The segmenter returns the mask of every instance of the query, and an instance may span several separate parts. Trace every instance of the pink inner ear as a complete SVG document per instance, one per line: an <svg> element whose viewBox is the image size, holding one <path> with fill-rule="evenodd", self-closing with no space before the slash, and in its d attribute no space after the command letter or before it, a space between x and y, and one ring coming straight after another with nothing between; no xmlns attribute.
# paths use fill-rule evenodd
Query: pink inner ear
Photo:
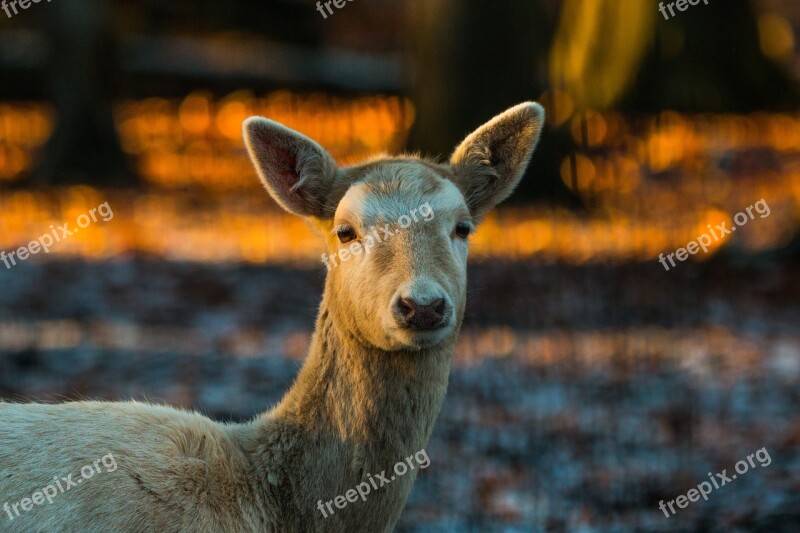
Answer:
<svg viewBox="0 0 800 533"><path fill-rule="evenodd" d="M270 157L271 158L270 165L274 169L275 177L279 182L279 188L286 193L290 192L299 180L299 176L297 170L297 159L294 153L288 150L278 147L272 147Z"/></svg>

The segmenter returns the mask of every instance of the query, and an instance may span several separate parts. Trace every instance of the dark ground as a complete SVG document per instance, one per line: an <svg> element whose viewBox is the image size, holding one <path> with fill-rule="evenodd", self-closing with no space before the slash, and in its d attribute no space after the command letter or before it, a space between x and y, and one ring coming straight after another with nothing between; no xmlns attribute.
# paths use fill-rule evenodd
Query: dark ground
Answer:
<svg viewBox="0 0 800 533"><path fill-rule="evenodd" d="M538 266L518 263L472 264L469 308L448 395L428 450L432 465L420 475L397 531L799 531L800 527L800 272L798 265L753 264L734 268L716 260L701 266L688 263L667 273L657 264L617 266ZM298 370L324 280L320 271L133 260L113 263L30 262L0 274L0 398L16 400L106 399L141 398L197 409L219 420L243 420L277 402ZM658 501L674 499L706 479L708 472L733 471L734 464L762 447L769 451L771 465L756 468L668 519L658 509Z"/></svg>

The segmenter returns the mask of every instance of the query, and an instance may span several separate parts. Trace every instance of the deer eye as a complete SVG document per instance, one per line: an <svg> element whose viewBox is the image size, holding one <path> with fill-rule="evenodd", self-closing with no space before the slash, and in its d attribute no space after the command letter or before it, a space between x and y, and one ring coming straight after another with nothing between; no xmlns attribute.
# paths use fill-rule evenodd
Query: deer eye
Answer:
<svg viewBox="0 0 800 533"><path fill-rule="evenodd" d="M356 231L350 226L343 225L339 227L336 232L339 240L343 244L350 242L356 239L357 237Z"/></svg>
<svg viewBox="0 0 800 533"><path fill-rule="evenodd" d="M472 225L467 222L460 222L455 226L454 234L458 237L462 239L467 239L472 232Z"/></svg>

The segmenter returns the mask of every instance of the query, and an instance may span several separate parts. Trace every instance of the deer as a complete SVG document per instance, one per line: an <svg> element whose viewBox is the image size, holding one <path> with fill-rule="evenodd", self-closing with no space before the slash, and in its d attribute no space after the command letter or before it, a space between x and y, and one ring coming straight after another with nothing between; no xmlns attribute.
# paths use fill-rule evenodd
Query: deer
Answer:
<svg viewBox="0 0 800 533"><path fill-rule="evenodd" d="M533 101L507 109L469 135L446 162L414 155L380 155L353 166L342 166L314 140L265 117L250 117L243 125L245 147L266 190L281 208L308 221L324 241L330 258L323 294L307 355L292 386L274 407L245 423L219 423L193 411L140 402L0 403L0 530L8 532L52 531L79 532L217 532L391 531L399 519L420 468L388 480L393 465L426 449L445 396L466 302L468 240L489 211L512 194L528 166L544 124L544 109ZM348 492L369 480L373 485L368 497L351 500ZM416 211L428 215L411 223L394 223ZM390 235L381 239L374 229L389 225ZM346 507L337 496L347 494ZM374 481L384 471L380 485Z"/></svg>

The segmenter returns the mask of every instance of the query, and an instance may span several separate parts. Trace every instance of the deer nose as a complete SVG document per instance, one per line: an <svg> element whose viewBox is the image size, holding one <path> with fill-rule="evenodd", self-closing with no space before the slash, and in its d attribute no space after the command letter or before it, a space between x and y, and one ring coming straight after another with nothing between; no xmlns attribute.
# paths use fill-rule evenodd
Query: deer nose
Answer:
<svg viewBox="0 0 800 533"><path fill-rule="evenodd" d="M399 296L395 304L395 309L403 324L417 330L433 330L442 327L446 307L445 298L437 298L426 304L422 304L411 298Z"/></svg>

